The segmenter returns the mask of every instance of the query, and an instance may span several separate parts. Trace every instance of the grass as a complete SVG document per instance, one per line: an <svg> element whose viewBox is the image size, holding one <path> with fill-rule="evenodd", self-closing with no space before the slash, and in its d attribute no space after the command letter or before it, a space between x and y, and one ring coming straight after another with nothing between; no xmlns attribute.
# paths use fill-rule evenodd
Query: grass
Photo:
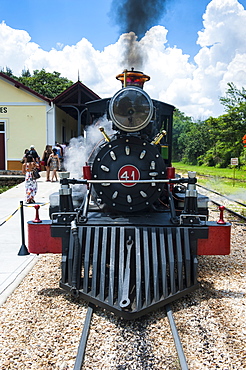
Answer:
<svg viewBox="0 0 246 370"><path fill-rule="evenodd" d="M225 195L233 195L237 200L245 202L246 198L246 170L241 170L235 169L235 182L233 178L234 176L234 170L229 168L219 168L202 166L198 166L186 165L180 162L172 163L172 164L176 169L176 173L180 172L186 177L188 171L195 171L197 174L199 184Z"/></svg>
<svg viewBox="0 0 246 370"><path fill-rule="evenodd" d="M179 162L175 162L171 164L176 168L180 170L189 171L196 171L198 175L211 176L232 179L233 179L234 175L234 169L230 168L219 168L204 166L197 166L187 165L183 163ZM237 180L244 181L246 182L246 170L235 168L235 177Z"/></svg>
<svg viewBox="0 0 246 370"><path fill-rule="evenodd" d="M12 186L0 186L0 194L10 189Z"/></svg>

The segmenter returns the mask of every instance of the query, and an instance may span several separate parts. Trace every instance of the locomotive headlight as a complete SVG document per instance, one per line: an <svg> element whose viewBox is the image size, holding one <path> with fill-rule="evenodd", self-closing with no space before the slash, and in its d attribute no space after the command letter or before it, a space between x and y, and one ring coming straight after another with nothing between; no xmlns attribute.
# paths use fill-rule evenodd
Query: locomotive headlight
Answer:
<svg viewBox="0 0 246 370"><path fill-rule="evenodd" d="M133 86L129 86L119 91L114 95L110 101L109 108L109 114L111 119L119 129L128 132L135 132L140 130L147 126L151 119L153 115L153 105L152 101L146 92L140 88Z"/></svg>

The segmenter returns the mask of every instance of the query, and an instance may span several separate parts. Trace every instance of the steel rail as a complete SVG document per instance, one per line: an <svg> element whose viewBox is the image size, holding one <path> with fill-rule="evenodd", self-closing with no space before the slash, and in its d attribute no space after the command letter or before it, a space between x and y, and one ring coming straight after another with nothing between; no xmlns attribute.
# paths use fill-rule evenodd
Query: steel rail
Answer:
<svg viewBox="0 0 246 370"><path fill-rule="evenodd" d="M226 207L224 207L225 210L230 213L242 219L246 220L246 217ZM211 199L210 200L211 202L218 206L222 205L221 204Z"/></svg>
<svg viewBox="0 0 246 370"><path fill-rule="evenodd" d="M88 308L85 320L81 337L75 362L73 370L81 370L82 368L85 354L86 346L90 328L91 318L92 320L92 315L94 311L95 307L94 305L90 303L88 307Z"/></svg>
<svg viewBox="0 0 246 370"><path fill-rule="evenodd" d="M83 365L86 347L89 334L92 317L93 313L95 309L95 305L90 303L88 307L80 341L75 362L73 370L81 370ZM181 370L189 370L187 362L184 353L180 338L177 329L170 306L171 305L166 305L165 307L169 323L177 352L181 368Z"/></svg>
<svg viewBox="0 0 246 370"><path fill-rule="evenodd" d="M211 189L205 187L201 185L197 184L197 186L202 188L215 194L220 196L224 198L240 205L244 207L246 207L246 204L242 203L231 198L221 194Z"/></svg>
<svg viewBox="0 0 246 370"><path fill-rule="evenodd" d="M215 191L198 184L196 185L210 192L220 196L241 206L246 207L246 204L239 202L230 198ZM239 213L232 210L232 209L225 207L225 210L230 213L244 220L246 220L246 217ZM222 205L216 201L212 199L209 200L214 204L218 206Z"/></svg>
<svg viewBox="0 0 246 370"><path fill-rule="evenodd" d="M165 307L171 330L178 356L181 368L181 370L189 370L188 367L188 366L183 349L182 345L177 329L173 316L172 311L170 307L170 305L166 305Z"/></svg>

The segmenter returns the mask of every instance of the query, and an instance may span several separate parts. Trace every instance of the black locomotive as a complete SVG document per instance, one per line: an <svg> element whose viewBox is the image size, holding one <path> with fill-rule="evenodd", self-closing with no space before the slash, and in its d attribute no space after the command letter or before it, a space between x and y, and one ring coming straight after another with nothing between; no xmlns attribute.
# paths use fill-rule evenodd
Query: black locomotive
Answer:
<svg viewBox="0 0 246 370"><path fill-rule="evenodd" d="M194 172L189 172L187 178L177 177L171 163L173 106L150 98L143 88L143 84L150 79L141 72L126 70L116 78L122 82L122 88L111 99L103 99L87 103L88 125L106 114L114 132L110 137L103 127L99 127L103 140L94 150L83 169L83 177L76 179L69 178L67 173L63 173L59 195L59 205L51 207L50 214L51 220L48 224L51 244L60 239L62 246L62 273L60 286L74 295L123 317L127 319L133 319L162 306L198 288L197 276L198 254L228 254L230 246L230 225L222 220L218 223L208 221L208 198L198 195L196 188L196 177ZM80 205L73 192L73 185L83 184L86 191L81 196ZM29 234L34 230L42 225L29 225ZM46 247L45 252L53 251Z"/></svg>

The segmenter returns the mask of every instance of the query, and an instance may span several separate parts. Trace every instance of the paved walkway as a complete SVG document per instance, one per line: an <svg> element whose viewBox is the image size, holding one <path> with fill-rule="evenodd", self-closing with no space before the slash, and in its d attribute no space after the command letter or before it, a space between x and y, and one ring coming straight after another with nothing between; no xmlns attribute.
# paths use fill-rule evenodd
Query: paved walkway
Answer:
<svg viewBox="0 0 246 370"><path fill-rule="evenodd" d="M35 220L36 211L33 205L25 205L25 186L24 182L1 194L0 195L0 226L0 250L0 305L4 303L8 297L19 284L25 275L27 274L37 261L39 257L32 254L24 256L18 256L22 243L20 208L20 201L23 201L24 220L25 230L25 244L28 248L27 227L27 221ZM41 176L37 181L39 187L35 198L36 204L40 205L39 213L40 219L49 219L49 195L54 192L58 191L60 186L59 182L46 182L45 177L46 173L42 171Z"/></svg>

